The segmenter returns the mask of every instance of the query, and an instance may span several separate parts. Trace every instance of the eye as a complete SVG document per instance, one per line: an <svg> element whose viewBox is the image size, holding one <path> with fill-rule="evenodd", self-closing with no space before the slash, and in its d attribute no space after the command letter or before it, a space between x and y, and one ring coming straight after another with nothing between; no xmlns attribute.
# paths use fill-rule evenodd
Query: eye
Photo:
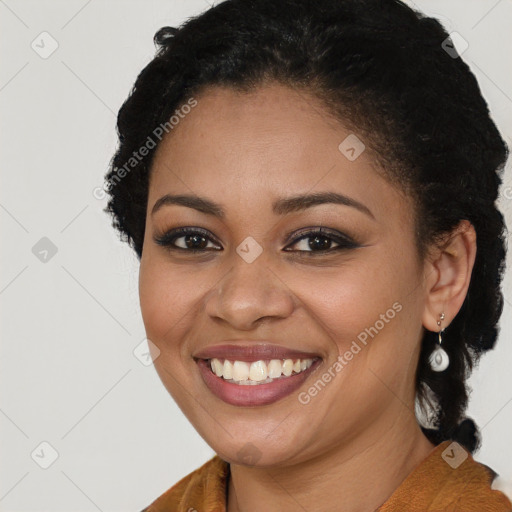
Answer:
<svg viewBox="0 0 512 512"><path fill-rule="evenodd" d="M310 253L309 256L313 253L331 253L337 251L356 248L361 246L347 236L339 232L328 230L324 228L316 228L301 232L299 238L296 238L294 242L284 250L288 252L296 252L294 251L290 251L289 247L297 246L297 252ZM332 247L333 243L338 246Z"/></svg>
<svg viewBox="0 0 512 512"><path fill-rule="evenodd" d="M332 231L321 227L300 232L300 236L283 250L289 252L309 253L308 256L318 253L324 254L342 250L346 250L361 247L348 236L336 231ZM155 243L168 249L172 250L196 253L204 253L210 251L221 251L223 250L219 243L215 241L208 231L197 227L188 227L184 228L177 228L156 236L154 238ZM286 240L290 239L292 235L287 235ZM296 249L289 248L296 246ZM337 246L332 247L333 243Z"/></svg>
<svg viewBox="0 0 512 512"><path fill-rule="evenodd" d="M179 250L196 253L199 252L204 252L212 250L223 250L216 248L208 231L201 228L177 228L160 235L155 236L154 242L170 250Z"/></svg>

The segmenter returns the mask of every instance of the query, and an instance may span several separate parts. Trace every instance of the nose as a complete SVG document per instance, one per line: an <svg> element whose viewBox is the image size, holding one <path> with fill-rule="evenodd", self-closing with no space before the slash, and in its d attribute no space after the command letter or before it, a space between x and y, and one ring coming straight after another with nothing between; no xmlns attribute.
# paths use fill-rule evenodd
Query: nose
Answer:
<svg viewBox="0 0 512 512"><path fill-rule="evenodd" d="M279 277L276 271L271 269L261 257L249 264L236 254L234 264L208 296L206 304L206 312L211 318L223 320L235 329L242 331L251 331L265 319L282 319L291 315L295 307L291 289Z"/></svg>

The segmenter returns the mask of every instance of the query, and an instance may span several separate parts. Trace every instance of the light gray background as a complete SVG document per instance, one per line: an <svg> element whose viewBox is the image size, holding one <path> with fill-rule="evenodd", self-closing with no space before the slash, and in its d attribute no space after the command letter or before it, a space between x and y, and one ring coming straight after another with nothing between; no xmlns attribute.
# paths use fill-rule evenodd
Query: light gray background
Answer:
<svg viewBox="0 0 512 512"><path fill-rule="evenodd" d="M1 143L0 221L2 230L0 289L1 319L0 375L1 381L0 420L1 434L0 511L138 511L214 454L189 424L165 390L151 365L146 367L132 352L146 339L138 302L138 261L127 246L119 242L103 209L107 200L94 198L93 189L103 184L103 176L116 145L115 117L137 74L153 55L152 36L161 25L176 25L209 7L205 0L106 1L102 0L0 0L1 65L0 69ZM510 73L512 0L418 0L415 5L440 19L450 31L458 31L470 45L463 56L476 74L499 128L512 147L512 77ZM505 281L506 300L499 347L485 357L470 382L474 387L469 412L483 428L483 447L476 456L505 477L512 478L512 378L509 365L512 358L512 291L510 270ZM512 226L512 180L508 169L501 204ZM58 248L42 262L31 249L45 236ZM39 36L45 30L58 42L58 49L45 60L30 47L33 40L44 52L51 48L49 36ZM52 449L41 442L49 443L59 456L46 470L39 466L51 462Z"/></svg>

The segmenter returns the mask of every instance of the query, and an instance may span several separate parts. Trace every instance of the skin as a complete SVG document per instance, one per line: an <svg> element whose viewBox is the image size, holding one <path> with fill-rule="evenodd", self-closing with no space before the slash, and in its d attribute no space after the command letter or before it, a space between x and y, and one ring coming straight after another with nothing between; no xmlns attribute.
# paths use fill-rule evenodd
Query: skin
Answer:
<svg viewBox="0 0 512 512"><path fill-rule="evenodd" d="M383 177L368 149L351 162L337 148L351 132L328 115L319 100L277 84L267 84L247 94L216 86L195 97L199 103L161 143L155 156L150 183L145 237L139 277L140 303L147 336L154 344L154 365L166 388L203 439L231 466L227 512L316 510L350 512L376 510L434 447L421 432L414 415L414 378L424 329L437 331L440 312L446 313L442 326L447 327L462 305L468 287L476 249L474 228L465 221L423 260L418 255L414 237L414 207L410 199ZM239 408L221 401L206 388L192 355L207 346L221 344L227 340L270 341L283 346L320 354L323 362L299 390L271 405ZM306 391L348 350L358 334L374 324L397 302L403 307L306 406L298 400L298 392ZM168 249L157 244L153 238L174 227L200 227L212 234L208 247L223 249L200 254ZM273 200L313 192L339 192L363 204L372 215L351 206L328 203L281 215L272 212ZM360 246L321 254L294 235L287 243L285 234L319 226L354 238ZM165 194L195 194L220 204L226 215L221 219L182 205L167 205L150 215L155 202ZM235 250L250 235L264 250L254 262L248 264ZM245 447L254 454L252 465L243 463L238 452ZM175 241L183 246L184 237Z"/></svg>

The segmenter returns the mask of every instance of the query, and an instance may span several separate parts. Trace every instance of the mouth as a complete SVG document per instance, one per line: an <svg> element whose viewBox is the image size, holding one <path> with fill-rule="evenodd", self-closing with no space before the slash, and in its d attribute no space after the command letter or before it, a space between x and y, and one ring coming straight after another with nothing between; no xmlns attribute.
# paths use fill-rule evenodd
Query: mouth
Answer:
<svg viewBox="0 0 512 512"><path fill-rule="evenodd" d="M254 406L271 404L289 395L299 388L303 383L320 364L322 359L318 355L285 350L280 347L265 345L257 345L252 347L234 346L215 347L205 351L194 358L199 368L203 380L211 392L226 403L237 406Z"/></svg>
<svg viewBox="0 0 512 512"><path fill-rule="evenodd" d="M286 378L294 374L298 374L305 371L312 366L314 359L284 359L260 360L252 362L223 360L214 358L209 360L211 369L216 376L224 379L225 381L239 385L260 385L273 382L276 379Z"/></svg>

